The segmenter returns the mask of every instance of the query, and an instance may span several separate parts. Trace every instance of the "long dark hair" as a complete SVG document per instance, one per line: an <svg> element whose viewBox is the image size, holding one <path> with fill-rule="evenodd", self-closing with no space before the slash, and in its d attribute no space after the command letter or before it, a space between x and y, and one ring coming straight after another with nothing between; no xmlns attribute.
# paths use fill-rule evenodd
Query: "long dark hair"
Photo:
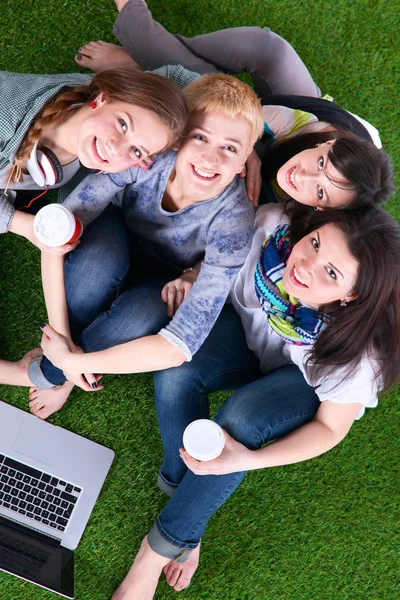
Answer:
<svg viewBox="0 0 400 600"><path fill-rule="evenodd" d="M337 186L345 189L354 190L354 200L344 208L355 208L382 205L394 191L394 172L392 162L388 154L382 149L378 149L373 143L358 137L352 133L342 130L338 131L332 131L308 133L296 136L286 141L277 144L263 157L261 173L263 179L273 179L280 167L284 165L289 159L306 149L314 148L318 143L323 143L329 140L336 140L328 152L328 156L332 164L346 180L348 184Z"/></svg>
<svg viewBox="0 0 400 600"><path fill-rule="evenodd" d="M345 376L351 376L367 353L378 360L379 370L376 375L381 384L381 389L386 389L395 383L400 374L400 227L394 218L386 212L378 208L358 209L351 211L311 211L306 207L297 209L292 215L290 233L292 245L313 231L327 224L331 224L339 228L346 240L350 252L359 264L357 276L353 291L357 294L357 298L342 307L339 301L320 307L321 313L326 321L326 325L311 352L308 364L310 368L311 379L315 381L323 377L327 377L336 370L342 368Z"/></svg>

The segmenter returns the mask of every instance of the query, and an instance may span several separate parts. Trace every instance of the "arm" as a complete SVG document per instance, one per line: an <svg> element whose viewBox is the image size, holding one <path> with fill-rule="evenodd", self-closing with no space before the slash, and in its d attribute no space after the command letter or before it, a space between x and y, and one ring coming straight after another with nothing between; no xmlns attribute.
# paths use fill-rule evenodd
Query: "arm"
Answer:
<svg viewBox="0 0 400 600"><path fill-rule="evenodd" d="M102 351L77 355L72 352L66 336L60 335L51 326L47 325L43 327L42 347L45 354L54 364L65 372L77 374L84 372L129 373L146 372L168 368L181 365L184 361L185 355L173 344L160 335L152 335L137 339Z"/></svg>
<svg viewBox="0 0 400 600"><path fill-rule="evenodd" d="M65 292L64 277L64 257L52 254L42 251L41 257L42 283L46 306L49 322L54 329L70 340L70 334L68 318L68 310Z"/></svg>
<svg viewBox="0 0 400 600"><path fill-rule="evenodd" d="M137 173L139 169L132 167L120 173L105 173L89 175L78 185L63 203L70 210L82 221L85 228L99 216L111 201L118 201L116 194L124 189L125 186L136 182Z"/></svg>
<svg viewBox="0 0 400 600"><path fill-rule="evenodd" d="M166 77L175 83L179 88L183 89L190 83L201 77L201 75L193 71L187 69L180 65L168 65L159 68L153 71L153 73Z"/></svg>
<svg viewBox="0 0 400 600"><path fill-rule="evenodd" d="M292 432L258 450L250 450L226 434L226 445L220 457L212 461L206 462L200 462L192 458L185 450L181 449L180 454L185 463L197 475L216 474L223 474L240 471L291 464L310 459L326 452L338 444L346 435L363 405L361 403L341 404L328 401L323 401L312 421Z"/></svg>
<svg viewBox="0 0 400 600"><path fill-rule="evenodd" d="M222 309L230 290L233 279L244 262L251 244L253 230L254 212L245 195L243 182L237 180L234 189L236 196L227 195L225 206L214 215L208 228L206 252L199 276L169 324L157 336L150 336L107 349L101 352L87 354L79 362L70 356L68 347L54 334L48 329L43 330L49 333L48 340L44 335L43 348L47 357L58 367L69 372L81 372L88 369L94 372L123 373L132 373L163 369L179 365L196 352L208 335Z"/></svg>

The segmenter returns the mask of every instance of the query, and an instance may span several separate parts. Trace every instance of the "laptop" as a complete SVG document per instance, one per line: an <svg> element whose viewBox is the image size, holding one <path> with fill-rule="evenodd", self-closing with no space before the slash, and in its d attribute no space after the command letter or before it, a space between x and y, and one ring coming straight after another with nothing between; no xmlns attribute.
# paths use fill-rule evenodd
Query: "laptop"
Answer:
<svg viewBox="0 0 400 600"><path fill-rule="evenodd" d="M74 598L74 573L73 550L77 547L114 457L113 451L62 428L52 425L10 405L0 402L0 569L68 598Z"/></svg>

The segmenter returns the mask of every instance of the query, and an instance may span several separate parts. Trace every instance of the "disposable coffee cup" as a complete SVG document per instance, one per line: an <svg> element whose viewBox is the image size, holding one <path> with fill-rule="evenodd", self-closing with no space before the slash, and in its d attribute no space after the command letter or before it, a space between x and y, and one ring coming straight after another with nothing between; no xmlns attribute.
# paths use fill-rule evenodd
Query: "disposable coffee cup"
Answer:
<svg viewBox="0 0 400 600"><path fill-rule="evenodd" d="M50 204L39 210L34 219L34 232L39 241L48 246L53 247L61 246L65 244L74 242L82 235L83 229L82 223L71 211L61 204Z"/></svg>
<svg viewBox="0 0 400 600"><path fill-rule="evenodd" d="M225 444L225 438L224 433L220 426L213 421L206 419L199 419L189 424L186 428L183 435L183 445L187 452L194 458L201 461L207 461L215 459L221 454Z"/></svg>

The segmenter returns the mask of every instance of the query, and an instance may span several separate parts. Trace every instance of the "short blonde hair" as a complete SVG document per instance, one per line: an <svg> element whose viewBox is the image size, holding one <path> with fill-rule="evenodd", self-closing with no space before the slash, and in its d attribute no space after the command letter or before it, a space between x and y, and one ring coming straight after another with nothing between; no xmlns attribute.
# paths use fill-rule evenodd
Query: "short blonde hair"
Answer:
<svg viewBox="0 0 400 600"><path fill-rule="evenodd" d="M200 78L190 83L183 91L190 113L201 111L208 113L212 111L219 111L226 115L234 118L241 117L247 121L251 128L251 148L263 132L264 122L261 105L257 96L251 87L232 76L218 73L204 75Z"/></svg>

